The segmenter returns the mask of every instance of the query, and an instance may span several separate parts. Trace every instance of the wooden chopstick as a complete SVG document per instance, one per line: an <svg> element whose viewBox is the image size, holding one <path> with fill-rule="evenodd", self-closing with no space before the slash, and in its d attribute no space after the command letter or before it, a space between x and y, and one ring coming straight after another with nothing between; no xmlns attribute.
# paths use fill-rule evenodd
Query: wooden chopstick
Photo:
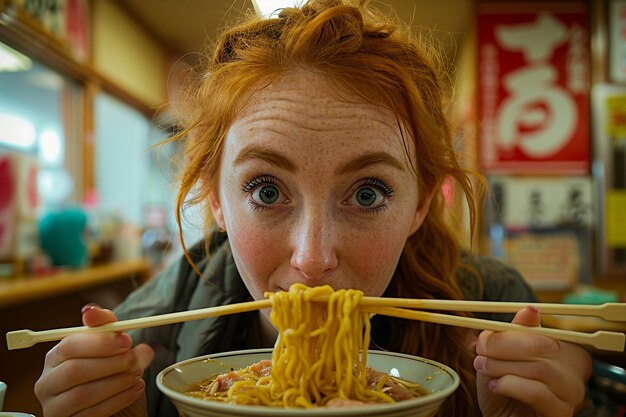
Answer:
<svg viewBox="0 0 626 417"><path fill-rule="evenodd" d="M593 316L602 318L609 321L626 321L626 303L607 303L595 305L570 304L509 302L487 301L445 300L373 297L363 297L360 301L360 306L371 306L409 308L426 310L502 313L515 313L525 307L534 306L543 314L551 314L581 316Z"/></svg>
<svg viewBox="0 0 626 417"><path fill-rule="evenodd" d="M116 322L94 327L82 326L40 331L34 331L27 329L8 332L6 336L8 350L27 348L37 343L60 340L66 337L77 333L98 332L118 332L195 320L262 309L271 307L271 302L267 299L199 309L165 314Z"/></svg>
<svg viewBox="0 0 626 417"><path fill-rule="evenodd" d="M588 333L557 329L538 327L532 327L509 323L473 318L404 309L392 307L363 307L363 310L372 313L385 315L402 318L482 330L505 331L509 331L513 330L528 333L544 335L560 340L579 344L588 345L598 349L612 351L620 352L624 351L626 335L624 333L604 331L597 331L593 333Z"/></svg>
<svg viewBox="0 0 626 417"><path fill-rule="evenodd" d="M230 314L246 312L271 307L270 299L253 301L166 314L154 316L127 320L94 327L82 326L40 331L33 331L28 329L12 331L6 334L7 346L9 350L31 347L37 343L60 340L75 333L94 332L117 332L177 323ZM599 305L577 305L533 303L486 302L476 301L413 299L370 297L363 297L359 304L364 308L384 308L398 307L460 311L513 313L526 306L533 305L542 313L551 314L580 315L589 315L598 316L608 320L617 320L626 321L626 303L610 303ZM325 298L314 300L324 302ZM446 317L455 316L440 315Z"/></svg>

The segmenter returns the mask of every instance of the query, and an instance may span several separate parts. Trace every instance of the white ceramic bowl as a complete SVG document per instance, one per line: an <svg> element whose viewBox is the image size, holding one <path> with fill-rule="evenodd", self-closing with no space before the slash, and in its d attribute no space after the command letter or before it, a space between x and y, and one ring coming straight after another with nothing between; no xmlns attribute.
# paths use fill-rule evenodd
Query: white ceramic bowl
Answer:
<svg viewBox="0 0 626 417"><path fill-rule="evenodd" d="M222 353L193 358L177 363L166 368L158 374L156 381L158 388L171 399L183 417L265 417L269 416L346 417L366 416L371 417L430 417L436 413L445 399L456 390L460 382L458 374L449 367L434 361L418 357L396 353L375 351L368 351L368 365L378 370L409 381L418 383L430 394L391 404L385 404L346 408L319 409L275 408L255 406L236 405L190 397L181 393L191 384L217 374L244 368L263 359L271 359L271 349L257 349ZM206 359L216 359L216 361L206 361Z"/></svg>

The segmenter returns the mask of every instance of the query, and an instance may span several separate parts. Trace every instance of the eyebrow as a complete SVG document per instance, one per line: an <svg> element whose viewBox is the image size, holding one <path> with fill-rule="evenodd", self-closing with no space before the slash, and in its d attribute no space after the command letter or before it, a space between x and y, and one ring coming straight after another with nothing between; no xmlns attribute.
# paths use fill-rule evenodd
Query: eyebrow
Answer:
<svg viewBox="0 0 626 417"><path fill-rule="evenodd" d="M252 145L244 148L237 156L233 164L235 166L236 166L250 159L260 159L284 169L290 172L296 172L297 170L296 164L286 157L270 149L256 145Z"/></svg>
<svg viewBox="0 0 626 417"><path fill-rule="evenodd" d="M375 164L383 164L388 165L402 171L406 169L400 161L391 155L385 152L370 152L372 153L367 153L352 160L335 170L335 174L339 175L359 170Z"/></svg>
<svg viewBox="0 0 626 417"><path fill-rule="evenodd" d="M239 165L248 160L255 159L260 159L291 172L296 172L297 168L296 164L286 157L268 148L256 145L251 145L244 148L237 156L233 164L235 166ZM391 155L385 152L371 152L360 156L352 160L335 170L335 174L339 175L360 170L369 166L377 164L384 164L400 170L406 170L401 162Z"/></svg>

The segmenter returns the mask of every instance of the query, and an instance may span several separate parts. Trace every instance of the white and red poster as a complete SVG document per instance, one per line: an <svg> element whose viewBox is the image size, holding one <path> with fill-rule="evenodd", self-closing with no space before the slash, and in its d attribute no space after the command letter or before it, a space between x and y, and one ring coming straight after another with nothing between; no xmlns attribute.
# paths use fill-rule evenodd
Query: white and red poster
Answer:
<svg viewBox="0 0 626 417"><path fill-rule="evenodd" d="M36 247L36 214L39 200L37 185L38 165L32 157L15 152L0 150L0 261L9 261L20 259L33 253Z"/></svg>
<svg viewBox="0 0 626 417"><path fill-rule="evenodd" d="M526 3L478 4L478 73L480 126L479 133L481 165L486 174L588 174L590 153L589 124L589 35L588 12L584 2Z"/></svg>

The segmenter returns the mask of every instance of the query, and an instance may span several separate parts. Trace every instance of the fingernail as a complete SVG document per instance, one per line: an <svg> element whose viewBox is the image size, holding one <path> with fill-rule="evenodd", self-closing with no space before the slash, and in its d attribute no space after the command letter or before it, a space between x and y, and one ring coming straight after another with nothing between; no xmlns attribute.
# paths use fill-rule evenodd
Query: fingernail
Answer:
<svg viewBox="0 0 626 417"><path fill-rule="evenodd" d="M488 382L489 389L492 391L495 391L497 387L497 380L493 379Z"/></svg>
<svg viewBox="0 0 626 417"><path fill-rule="evenodd" d="M100 308L100 306L98 304L94 303L88 303L90 304L85 304L85 306L84 307L80 309L80 314L85 314L85 311L87 311L91 310L95 308Z"/></svg>
<svg viewBox="0 0 626 417"><path fill-rule="evenodd" d="M485 358L480 356L477 356L474 361L474 366L475 370L479 371L483 369Z"/></svg>
<svg viewBox="0 0 626 417"><path fill-rule="evenodd" d="M530 305L526 307L532 311L537 312L539 312L538 308L532 305Z"/></svg>
<svg viewBox="0 0 626 417"><path fill-rule="evenodd" d="M82 307L81 312L81 314L83 314L87 311L96 308L100 308L100 306L98 304L94 303L89 303Z"/></svg>
<svg viewBox="0 0 626 417"><path fill-rule="evenodd" d="M144 379L140 379L136 381L133 387L133 390L137 391L141 391L143 390L145 386L145 382L142 380Z"/></svg>
<svg viewBox="0 0 626 417"><path fill-rule="evenodd" d="M127 334L126 333L122 333L117 335L117 341L118 345L122 348L128 348L132 345L132 341L131 337Z"/></svg>

